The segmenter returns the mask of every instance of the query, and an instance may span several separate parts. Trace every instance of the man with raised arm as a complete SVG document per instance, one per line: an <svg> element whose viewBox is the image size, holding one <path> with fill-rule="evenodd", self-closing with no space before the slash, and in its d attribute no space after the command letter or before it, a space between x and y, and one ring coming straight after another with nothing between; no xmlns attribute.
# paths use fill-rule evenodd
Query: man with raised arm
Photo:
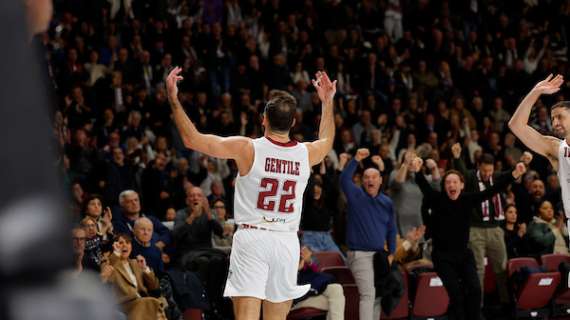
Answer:
<svg viewBox="0 0 570 320"><path fill-rule="evenodd" d="M564 83L564 79L562 75L558 75L554 76L551 74L544 80L536 84L534 88L530 91L520 104L509 122L509 127L516 136L529 148L535 152L547 158L557 172L561 188L564 211L567 218L570 218L570 147L568 143L570 136L570 101L562 101L558 102L551 107L551 117L554 133L557 137L542 135L528 124L529 116L533 106L542 94L552 94L560 91L560 86Z"/></svg>
<svg viewBox="0 0 570 320"><path fill-rule="evenodd" d="M303 194L310 174L310 168L323 160L332 147L334 138L333 100L336 90L336 81L332 82L325 72L318 72L313 82L322 104L322 114L319 131L319 139L309 143L299 143L289 138L289 130L294 124L294 116L297 105L294 97L283 91L273 91L265 107L263 118L264 137L255 139L240 136L224 137L200 133L185 113L178 99L177 82L181 80L181 68L175 67L166 78L169 99L175 121L185 147L215 157L235 160L239 173L236 179L234 204L235 218L238 229L234 236L230 262L230 267L224 295L233 299L235 319L259 319L262 302L264 319L286 319L292 300L302 296L309 290L309 286L297 286L297 270L300 254L300 247L297 235L301 214Z"/></svg>

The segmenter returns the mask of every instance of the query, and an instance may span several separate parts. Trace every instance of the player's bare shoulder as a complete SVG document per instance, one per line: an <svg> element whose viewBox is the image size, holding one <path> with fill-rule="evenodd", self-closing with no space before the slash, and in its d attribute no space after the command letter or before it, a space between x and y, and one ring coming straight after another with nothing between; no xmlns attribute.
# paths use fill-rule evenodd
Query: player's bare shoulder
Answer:
<svg viewBox="0 0 570 320"><path fill-rule="evenodd" d="M236 162L240 175L246 175L250 170L253 164L255 150L254 152L253 139L242 136L233 136L231 137L224 138L223 146L229 150L231 150L232 157Z"/></svg>

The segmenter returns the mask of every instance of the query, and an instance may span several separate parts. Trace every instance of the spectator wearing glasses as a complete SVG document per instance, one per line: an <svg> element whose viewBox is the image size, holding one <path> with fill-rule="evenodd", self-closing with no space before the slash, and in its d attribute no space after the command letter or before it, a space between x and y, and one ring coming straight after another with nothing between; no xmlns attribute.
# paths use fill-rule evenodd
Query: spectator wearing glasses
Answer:
<svg viewBox="0 0 570 320"><path fill-rule="evenodd" d="M103 257L103 248L106 243L101 235L97 234L97 224L95 220L91 217L86 217L81 221L81 225L85 231L86 236L85 245L84 264L85 268L96 271L100 271L100 267Z"/></svg>
<svg viewBox="0 0 570 320"><path fill-rule="evenodd" d="M235 229L235 225L233 219L228 219L227 214L227 210L224 201L219 198L212 203L213 212L213 216L223 228L223 232L222 237L214 233L213 236L213 247L228 253L230 252L232 244L233 236Z"/></svg>
<svg viewBox="0 0 570 320"><path fill-rule="evenodd" d="M81 273L84 268L83 263L83 259L85 252L86 235L86 231L81 227L74 227L72 230L73 257L73 266L77 274Z"/></svg>

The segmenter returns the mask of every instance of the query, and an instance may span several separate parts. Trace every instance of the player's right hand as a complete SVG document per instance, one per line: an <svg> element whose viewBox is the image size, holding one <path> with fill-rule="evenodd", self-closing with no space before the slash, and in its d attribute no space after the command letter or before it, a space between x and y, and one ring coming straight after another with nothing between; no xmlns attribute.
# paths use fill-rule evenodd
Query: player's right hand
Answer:
<svg viewBox="0 0 570 320"><path fill-rule="evenodd" d="M361 161L366 158L370 155L370 153L369 149L365 148L361 148L359 149L358 149L355 156L355 160L360 161Z"/></svg>
<svg viewBox="0 0 570 320"><path fill-rule="evenodd" d="M176 98L178 95L178 91L177 82L183 80L183 77L179 75L182 70L183 69L179 67L175 67L169 74L166 79L166 84L168 96L168 98Z"/></svg>
<svg viewBox="0 0 570 320"><path fill-rule="evenodd" d="M317 71L316 75L316 79L312 79L312 83L316 90L319 97L322 102L332 102L333 99L336 93L336 86L337 80L331 81L326 72L321 71Z"/></svg>
<svg viewBox="0 0 570 320"><path fill-rule="evenodd" d="M533 89L533 91L537 92L541 94L552 94L560 90L561 85L564 83L564 79L562 75L559 74L553 77L552 73L547 78L537 83Z"/></svg>

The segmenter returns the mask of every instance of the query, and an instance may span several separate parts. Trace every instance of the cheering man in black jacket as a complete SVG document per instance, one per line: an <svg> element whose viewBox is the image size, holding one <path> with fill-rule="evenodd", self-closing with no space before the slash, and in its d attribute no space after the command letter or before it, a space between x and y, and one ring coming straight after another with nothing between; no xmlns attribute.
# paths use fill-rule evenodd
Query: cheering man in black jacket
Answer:
<svg viewBox="0 0 570 320"><path fill-rule="evenodd" d="M482 202L488 199L524 174L526 170L525 164L519 163L513 171L499 177L494 185L480 192L461 192L464 188L464 178L458 171L450 170L442 178L444 192L437 192L430 187L423 174L416 174L416 181L425 197L429 197L432 211L431 223L433 242L433 251L432 256L435 269L442 281L450 298L448 313L450 320L462 319L480 320L481 287L478 279L475 262L472 251L468 248L470 224L470 214L474 206L480 206ZM420 171L423 163L422 158L416 158L412 169L415 173Z"/></svg>

